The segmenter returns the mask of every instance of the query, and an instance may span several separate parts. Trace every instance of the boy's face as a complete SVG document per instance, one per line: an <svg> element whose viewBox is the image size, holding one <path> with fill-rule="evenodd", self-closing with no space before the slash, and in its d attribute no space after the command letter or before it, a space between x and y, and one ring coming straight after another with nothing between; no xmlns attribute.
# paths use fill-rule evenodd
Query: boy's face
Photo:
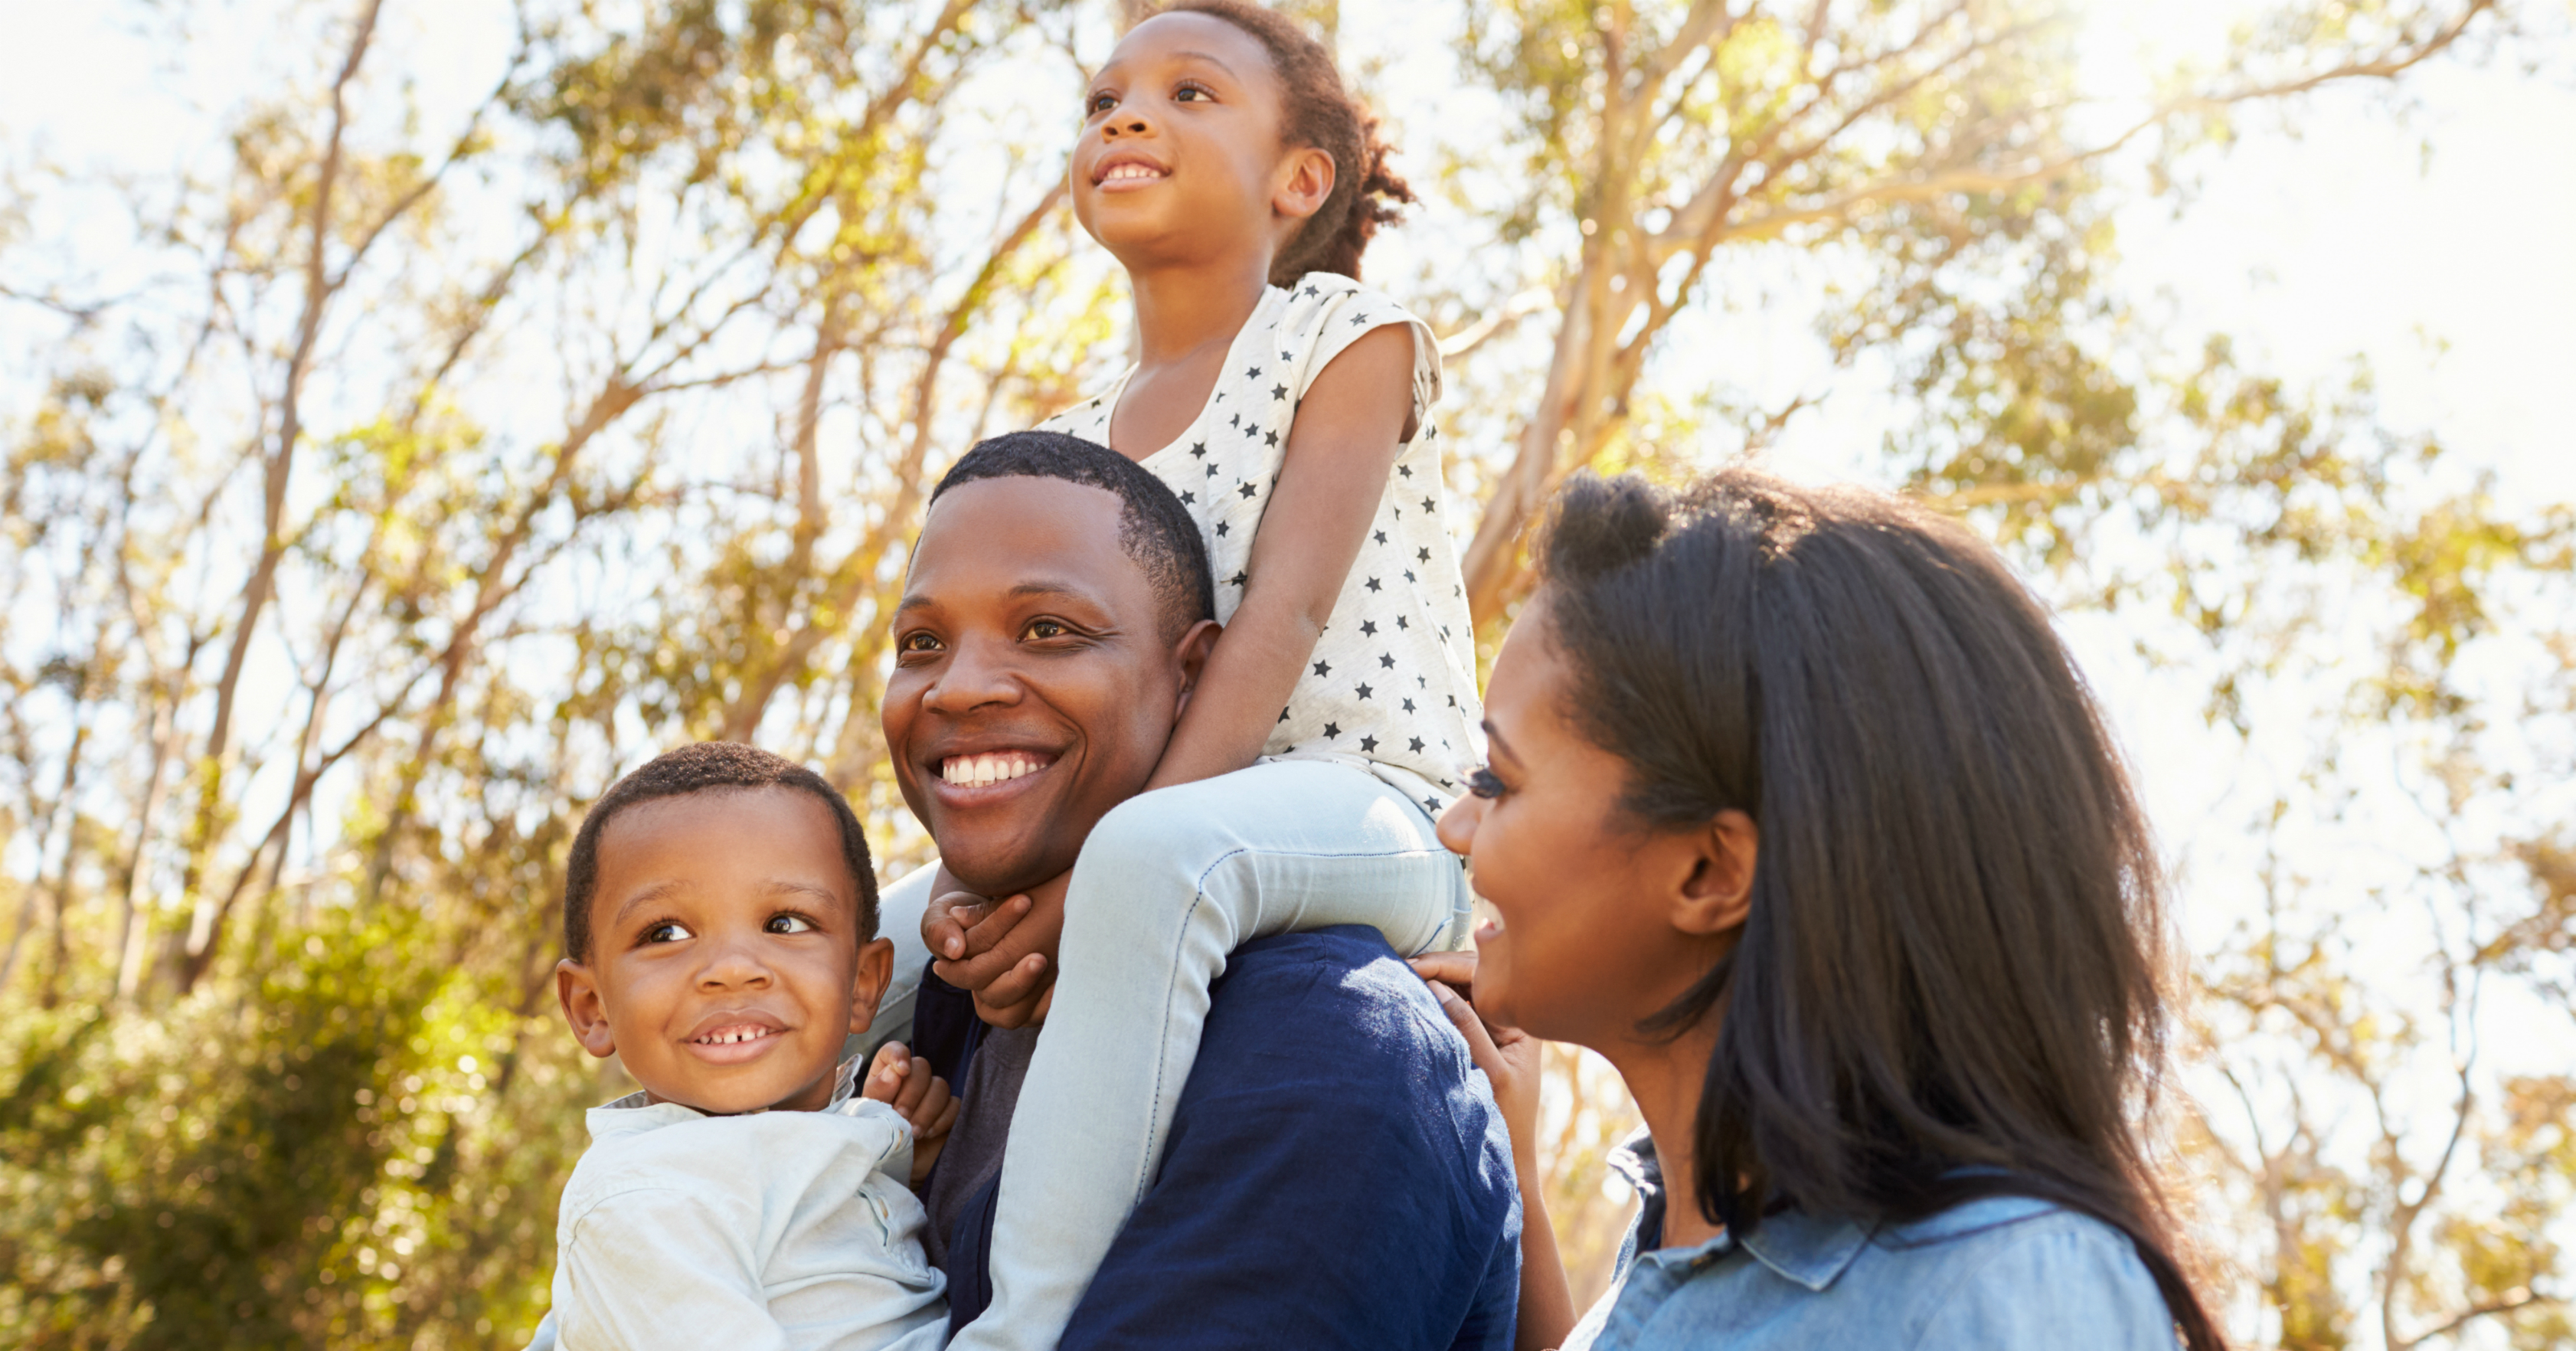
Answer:
<svg viewBox="0 0 2576 1351"><path fill-rule="evenodd" d="M719 1115L778 1109L813 1110L828 1105L843 1038L867 1027L891 971L891 944L882 938L860 945L858 894L830 808L803 791L775 788L717 790L644 801L617 813L600 836L589 960L558 967L559 997L577 1036L594 1056L615 1053L652 1098Z"/></svg>
<svg viewBox="0 0 2576 1351"><path fill-rule="evenodd" d="M994 898L1025 890L1067 871L1099 817L1144 787L1162 753L1216 626L1202 621L1173 644L1162 640L1158 598L1146 574L1119 544L1122 500L1104 489L1049 478L1013 477L971 481L942 494L926 518L893 629L897 663L882 706L887 744L904 797L935 839L950 873Z"/></svg>

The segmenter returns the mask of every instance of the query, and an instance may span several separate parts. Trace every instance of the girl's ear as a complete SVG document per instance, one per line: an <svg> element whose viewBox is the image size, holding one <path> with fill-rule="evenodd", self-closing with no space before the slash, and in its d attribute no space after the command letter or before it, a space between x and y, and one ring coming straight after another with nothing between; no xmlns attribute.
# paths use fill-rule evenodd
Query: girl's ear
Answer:
<svg viewBox="0 0 2576 1351"><path fill-rule="evenodd" d="M1759 828L1746 812L1729 808L1681 839L1689 869L1673 899L1672 921L1677 930L1698 936L1713 937L1740 929L1748 918L1759 845Z"/></svg>
<svg viewBox="0 0 2576 1351"><path fill-rule="evenodd" d="M1318 147L1302 147L1289 150L1283 158L1272 202L1276 216L1301 221L1314 215L1330 197L1336 182L1336 165L1331 155Z"/></svg>
<svg viewBox="0 0 2576 1351"><path fill-rule="evenodd" d="M852 998L848 1033L856 1034L865 1032L873 1021L885 991L890 983L893 967L893 944L889 938L879 937L861 947L851 993Z"/></svg>
<svg viewBox="0 0 2576 1351"><path fill-rule="evenodd" d="M1221 631L1221 626L1215 620L1202 620L1193 625L1176 644L1173 657L1179 668L1180 681L1179 700L1175 710L1175 720L1186 709L1191 695Z"/></svg>
<svg viewBox="0 0 2576 1351"><path fill-rule="evenodd" d="M605 1058L615 1052L615 1043L594 972L585 965L567 958L558 962L557 975L559 1001L573 1032L586 1051L596 1057Z"/></svg>

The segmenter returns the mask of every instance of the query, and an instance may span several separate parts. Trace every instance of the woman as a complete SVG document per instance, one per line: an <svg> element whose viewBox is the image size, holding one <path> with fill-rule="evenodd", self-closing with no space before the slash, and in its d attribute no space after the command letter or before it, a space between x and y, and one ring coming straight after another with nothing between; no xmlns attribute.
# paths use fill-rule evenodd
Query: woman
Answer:
<svg viewBox="0 0 2576 1351"><path fill-rule="evenodd" d="M1493 909L1473 954L1423 959L1419 970L1470 990L1474 1007L1441 991L1526 1141L1536 1116L1529 1037L1592 1047L1623 1074L1651 1136L1627 1161L1645 1201L1610 1292L1577 1324L1522 1150L1528 1216L1521 1345L1587 1351L1744 1348L2221 1348L2221 1338L2185 1275L2137 1126L2163 1055L2162 916L2152 844L2108 734L2047 617L1990 550L1957 527L1893 499L1728 471L1676 495L1634 479L1578 479L1559 497L1541 542L1541 586L1497 658L1485 702L1492 758L1439 826Z"/></svg>

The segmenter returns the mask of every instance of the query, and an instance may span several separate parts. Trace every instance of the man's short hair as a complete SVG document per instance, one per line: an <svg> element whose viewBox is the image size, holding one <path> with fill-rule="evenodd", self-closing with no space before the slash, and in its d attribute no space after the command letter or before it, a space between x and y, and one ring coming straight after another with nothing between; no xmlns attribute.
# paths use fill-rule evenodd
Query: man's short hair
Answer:
<svg viewBox="0 0 2576 1351"><path fill-rule="evenodd" d="M577 963L590 961L590 911L597 885L599 842L607 824L625 809L652 800L702 793L779 787L808 794L828 805L839 828L843 856L854 879L859 921L855 942L863 944L874 939L878 921L878 897L871 856L860 824L847 799L813 771L777 755L740 743L700 742L665 752L617 781L588 811L572 845L563 900L563 933L566 956Z"/></svg>
<svg viewBox="0 0 2576 1351"><path fill-rule="evenodd" d="M1214 586L1204 540L1196 523L1171 489L1155 474L1105 446L1067 434L1043 431L1019 431L988 439L973 447L951 467L931 494L931 502L957 485L982 480L1013 477L1050 478L1107 490L1122 499L1119 545L1145 572L1159 600L1161 637L1172 643L1195 622L1215 619Z"/></svg>

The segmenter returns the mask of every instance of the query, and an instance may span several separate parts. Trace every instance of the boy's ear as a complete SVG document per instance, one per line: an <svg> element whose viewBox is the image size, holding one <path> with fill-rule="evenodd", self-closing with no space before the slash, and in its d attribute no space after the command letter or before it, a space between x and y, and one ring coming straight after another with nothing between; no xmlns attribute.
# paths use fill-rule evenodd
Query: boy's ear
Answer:
<svg viewBox="0 0 2576 1351"><path fill-rule="evenodd" d="M1759 829L1749 814L1737 809L1723 810L1700 828L1681 834L1675 843L1685 848L1687 872L1673 898L1672 921L1676 929L1698 936L1713 937L1739 930L1748 920L1759 845Z"/></svg>
<svg viewBox="0 0 2576 1351"><path fill-rule="evenodd" d="M559 1000L571 1029L586 1051L597 1058L614 1054L616 1047L594 971L568 958L559 961L556 972Z"/></svg>
<svg viewBox="0 0 2576 1351"><path fill-rule="evenodd" d="M1336 182L1336 166L1331 154L1317 147L1300 147L1289 150L1283 158L1278 186L1273 195L1272 203L1275 215L1302 221L1314 215L1330 197Z"/></svg>
<svg viewBox="0 0 2576 1351"><path fill-rule="evenodd" d="M881 1000L890 983L893 969L893 945L890 939L881 937L861 946L851 993L851 1008L848 1032L854 1034L865 1032L872 1023Z"/></svg>
<svg viewBox="0 0 2576 1351"><path fill-rule="evenodd" d="M1174 646L1173 658L1178 666L1180 678L1179 703L1175 710L1175 720L1184 711L1223 627L1214 620L1202 620L1193 625Z"/></svg>

